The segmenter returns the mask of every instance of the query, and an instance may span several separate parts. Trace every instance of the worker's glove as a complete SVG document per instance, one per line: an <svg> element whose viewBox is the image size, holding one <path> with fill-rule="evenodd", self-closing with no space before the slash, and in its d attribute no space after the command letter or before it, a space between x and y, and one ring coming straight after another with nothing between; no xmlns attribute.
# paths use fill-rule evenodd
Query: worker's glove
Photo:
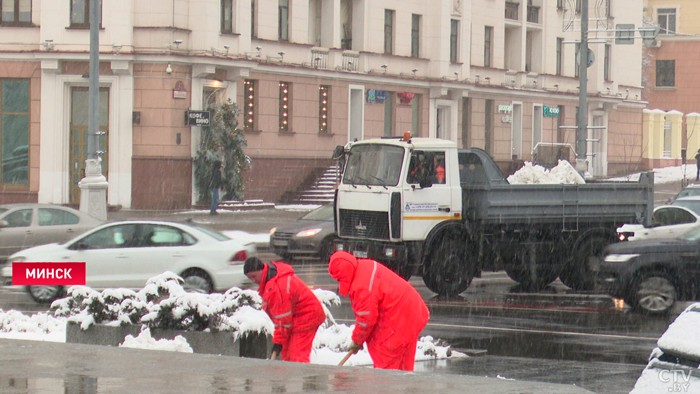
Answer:
<svg viewBox="0 0 700 394"><path fill-rule="evenodd" d="M363 347L362 345L359 345L353 342L351 346L350 345L348 353L355 354L360 351Z"/></svg>
<svg viewBox="0 0 700 394"><path fill-rule="evenodd" d="M273 344L270 356L270 359L274 360L278 358L281 353L282 349L282 345L280 344L275 344L277 343Z"/></svg>

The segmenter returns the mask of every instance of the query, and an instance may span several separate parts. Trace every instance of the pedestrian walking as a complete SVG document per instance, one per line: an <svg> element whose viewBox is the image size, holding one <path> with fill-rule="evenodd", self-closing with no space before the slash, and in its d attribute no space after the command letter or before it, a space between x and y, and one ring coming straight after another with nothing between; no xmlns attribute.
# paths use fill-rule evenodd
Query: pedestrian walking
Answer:
<svg viewBox="0 0 700 394"><path fill-rule="evenodd" d="M696 175L696 181L700 180L700 149L699 149L696 154L695 157L697 170Z"/></svg>
<svg viewBox="0 0 700 394"><path fill-rule="evenodd" d="M429 311L418 292L405 280L383 265L370 259L358 259L345 251L337 251L330 257L329 274L339 282L339 293L344 296L349 296L356 320L352 336L353 343L349 352L356 353L366 343L375 368L413 371L418 338L429 319Z"/></svg>
<svg viewBox="0 0 700 394"><path fill-rule="evenodd" d="M263 263L258 257L249 257L244 264L244 273L250 280L259 285L259 293L263 299L263 308L272 320L275 328L272 340L273 346L270 358L275 359L278 355L285 361L309 363L314 338L319 326L325 321L326 317L323 307L317 297L301 279L295 275L293 269L290 265L280 262Z"/></svg>
<svg viewBox="0 0 700 394"><path fill-rule="evenodd" d="M223 183L221 172L221 161L216 160L213 165L212 174L210 180L210 188L212 196L210 212L210 215L218 215L217 211L219 196L219 190Z"/></svg>

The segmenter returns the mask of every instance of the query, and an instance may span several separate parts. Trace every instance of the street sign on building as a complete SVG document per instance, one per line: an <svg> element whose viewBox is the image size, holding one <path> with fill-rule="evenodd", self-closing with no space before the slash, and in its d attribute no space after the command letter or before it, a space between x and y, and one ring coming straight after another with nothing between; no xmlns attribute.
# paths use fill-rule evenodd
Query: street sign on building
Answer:
<svg viewBox="0 0 700 394"><path fill-rule="evenodd" d="M557 107L553 107L543 106L543 116L548 117L558 117L559 115L560 109Z"/></svg>
<svg viewBox="0 0 700 394"><path fill-rule="evenodd" d="M195 111L189 110L191 111L185 111L185 126L210 126L210 111Z"/></svg>

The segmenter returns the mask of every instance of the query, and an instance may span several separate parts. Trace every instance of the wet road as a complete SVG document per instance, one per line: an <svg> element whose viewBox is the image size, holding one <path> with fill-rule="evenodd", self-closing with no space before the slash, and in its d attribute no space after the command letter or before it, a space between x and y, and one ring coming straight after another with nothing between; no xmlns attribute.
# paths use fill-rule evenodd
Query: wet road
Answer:
<svg viewBox="0 0 700 394"><path fill-rule="evenodd" d="M431 311L431 320L423 334L446 340L455 349L474 356L467 359L423 363L418 370L537 381L572 384L599 393L628 393L632 388L657 340L684 305L676 306L675 313L662 317L648 317L617 308L613 299L604 295L574 293L558 281L538 293L524 293L504 272L494 272L475 279L467 291L455 299L441 299L427 289L419 276L410 281L423 297ZM327 264L312 261L294 263L295 271L309 286L333 290L337 290L337 283L327 274ZM47 306L37 305L23 291L1 288L0 293L0 310L16 309L28 314L47 310ZM340 323L353 324L354 317L347 298L342 297L342 305L331 309L334 316ZM261 256L267 261L277 258L274 254L266 253Z"/></svg>

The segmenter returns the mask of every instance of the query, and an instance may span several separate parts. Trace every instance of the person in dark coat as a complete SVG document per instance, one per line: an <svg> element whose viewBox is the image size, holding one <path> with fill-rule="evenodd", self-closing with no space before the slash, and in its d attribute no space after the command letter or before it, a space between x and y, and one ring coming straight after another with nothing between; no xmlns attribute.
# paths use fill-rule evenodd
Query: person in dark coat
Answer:
<svg viewBox="0 0 700 394"><path fill-rule="evenodd" d="M345 251L337 251L330 257L329 270L330 276L339 281L339 293L350 298L356 321L353 331L350 352L356 353L366 343L375 368L413 371L417 344L420 333L428 323L430 313L421 296L408 282L383 265L371 259L358 259Z"/></svg>
<svg viewBox="0 0 700 394"><path fill-rule="evenodd" d="M695 156L695 157L697 169L696 177L696 181L700 180L700 148Z"/></svg>
<svg viewBox="0 0 700 394"><path fill-rule="evenodd" d="M259 285L258 291L263 300L263 309L269 316L273 322L275 328L272 340L273 344L271 359L280 354L282 360L296 362L309 363L313 342L319 327L326 319L326 314L318 298L300 278L294 274L294 270L290 265L280 262L263 263L258 257L249 257L244 264L244 273L250 280Z"/></svg>
<svg viewBox="0 0 700 394"><path fill-rule="evenodd" d="M223 182L221 172L221 161L218 160L214 162L212 173L210 180L210 187L212 198L210 212L211 215L217 215L217 211L219 196L219 188L223 186Z"/></svg>

